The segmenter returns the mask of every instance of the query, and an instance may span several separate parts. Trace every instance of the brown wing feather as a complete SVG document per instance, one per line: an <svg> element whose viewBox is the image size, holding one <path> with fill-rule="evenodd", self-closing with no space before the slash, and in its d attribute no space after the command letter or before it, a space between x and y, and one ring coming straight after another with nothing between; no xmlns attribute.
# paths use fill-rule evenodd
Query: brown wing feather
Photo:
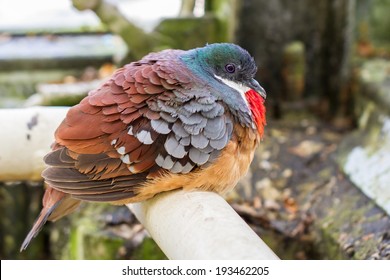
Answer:
<svg viewBox="0 0 390 280"><path fill-rule="evenodd" d="M148 107L147 101L165 90L157 76L148 63L134 67L130 65L118 71L113 77L100 88L91 92L88 96L77 105L70 109L65 119L56 131L56 149L44 159L48 167L42 174L46 181L54 188L69 194L76 198L88 200L110 201L128 198L135 194L128 190L145 182L149 170L154 169L159 145L150 145L151 139L156 140L160 135L151 129L150 120L160 118L158 112L151 111ZM128 131L131 124L134 135ZM145 136L141 136L144 130ZM101 195L107 193L107 196Z"/></svg>

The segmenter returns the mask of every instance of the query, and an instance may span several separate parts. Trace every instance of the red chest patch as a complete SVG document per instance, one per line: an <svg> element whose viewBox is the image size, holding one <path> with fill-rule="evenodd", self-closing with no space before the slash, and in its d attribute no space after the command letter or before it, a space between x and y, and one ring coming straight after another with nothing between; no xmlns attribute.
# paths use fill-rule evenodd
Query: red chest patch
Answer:
<svg viewBox="0 0 390 280"><path fill-rule="evenodd" d="M262 136L264 131L264 127L266 124L266 110L264 104L264 100L258 93L251 89L245 93L245 96L249 104L250 110L251 110L254 121L258 130L259 135Z"/></svg>

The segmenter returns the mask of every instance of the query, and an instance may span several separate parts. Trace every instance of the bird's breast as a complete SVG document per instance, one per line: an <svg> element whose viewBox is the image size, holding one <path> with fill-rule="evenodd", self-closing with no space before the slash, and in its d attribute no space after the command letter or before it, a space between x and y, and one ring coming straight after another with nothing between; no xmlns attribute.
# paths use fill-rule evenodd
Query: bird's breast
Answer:
<svg viewBox="0 0 390 280"><path fill-rule="evenodd" d="M231 140L221 154L221 156L209 167L205 171L203 180L207 178L211 178L210 183L205 183L201 189L218 192L222 194L233 189L241 178L247 174L250 165L253 159L255 150L257 147L260 140L259 134L254 130L250 128L245 128L237 124L235 126L233 135Z"/></svg>

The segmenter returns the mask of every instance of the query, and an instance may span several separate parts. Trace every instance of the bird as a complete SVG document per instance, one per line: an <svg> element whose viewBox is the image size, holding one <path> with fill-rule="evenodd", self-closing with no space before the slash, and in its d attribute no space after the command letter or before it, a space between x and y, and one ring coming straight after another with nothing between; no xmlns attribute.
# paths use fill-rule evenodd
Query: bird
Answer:
<svg viewBox="0 0 390 280"><path fill-rule="evenodd" d="M266 121L265 99L267 94L255 78L257 66L253 57L244 49L233 43L215 43L189 50L169 49L148 54L138 61L132 62L115 71L110 78L99 87L93 90L78 104L70 108L66 116L55 132L55 141L50 152L43 158L47 167L42 173L46 186L42 201L43 207L37 219L21 246L21 251L25 250L47 221L54 221L75 211L82 201L95 202L107 202L117 205L144 201L160 193L177 189L210 191L222 194L234 188L240 178L245 175L254 156L255 150L262 138Z"/></svg>

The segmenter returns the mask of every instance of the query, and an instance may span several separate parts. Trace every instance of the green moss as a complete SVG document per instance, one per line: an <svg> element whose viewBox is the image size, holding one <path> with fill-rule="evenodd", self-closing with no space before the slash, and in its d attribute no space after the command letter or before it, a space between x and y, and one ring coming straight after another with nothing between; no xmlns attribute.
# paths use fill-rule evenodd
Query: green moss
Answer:
<svg viewBox="0 0 390 280"><path fill-rule="evenodd" d="M320 232L320 243L319 241L316 247L317 251L322 255L324 259L328 259L335 260L345 259L345 257L342 252L339 245L334 238L335 237L332 232L329 231L325 229Z"/></svg>
<svg viewBox="0 0 390 280"><path fill-rule="evenodd" d="M358 33L358 39L366 41L372 41L376 44L382 45L384 44L388 44L390 40L390 17L388 16L388 12L390 8L390 0L372 0L370 1L357 1L357 26L359 26ZM361 28L362 25L365 28Z"/></svg>
<svg viewBox="0 0 390 280"><path fill-rule="evenodd" d="M316 221L319 230L318 249L323 256L330 259L343 259L347 258L360 259L364 259L376 250L378 240L374 239L370 240L361 241L364 234L364 230L368 221L365 215L373 206L371 203L363 206L359 205L359 197L355 196L348 196L344 195L341 201L334 202L331 207L332 211L328 211L327 215L323 218ZM370 220L376 220L372 216Z"/></svg>
<svg viewBox="0 0 390 280"><path fill-rule="evenodd" d="M169 45L173 48L190 49L195 47L199 47L203 46L207 43L213 43L218 41L217 34L217 19L212 16L207 16L199 18L182 18L166 19L161 22L160 25L156 28L156 32L160 33L165 39L165 44Z"/></svg>
<svg viewBox="0 0 390 280"><path fill-rule="evenodd" d="M287 64L292 67L293 73L294 74L300 76L304 76L305 74L305 48L302 42L298 41L294 41L286 46L284 49L284 57L286 64Z"/></svg>
<svg viewBox="0 0 390 280"><path fill-rule="evenodd" d="M69 259L100 259L104 260L117 259L120 257L120 249L124 243L124 239L116 237L110 235L98 228L97 229L92 221L92 223L84 220L84 224L72 228L70 236L69 249Z"/></svg>
<svg viewBox="0 0 390 280"><path fill-rule="evenodd" d="M41 204L41 188L28 186L24 182L11 185L6 185L0 184L0 259L38 259L47 258L46 251L44 247L45 234L47 233L46 228L32 241L27 250L22 253L18 251L26 235L31 228L40 210Z"/></svg>
<svg viewBox="0 0 390 280"><path fill-rule="evenodd" d="M95 232L88 232L84 233L83 238L84 259L104 259L108 260L113 259L120 259L120 248L123 247L124 241L122 238L112 236L107 233L103 231Z"/></svg>
<svg viewBox="0 0 390 280"><path fill-rule="evenodd" d="M332 173L333 172L331 168L326 168L322 169L318 174L318 177L322 179L326 179L331 177Z"/></svg>
<svg viewBox="0 0 390 280"><path fill-rule="evenodd" d="M236 28L238 24L238 19L236 15L237 13L237 0L213 0L211 1L206 1L205 6L206 13L214 15L218 20L216 24L217 31L216 36L218 41L225 42L231 42L235 41L235 34Z"/></svg>
<svg viewBox="0 0 390 280"><path fill-rule="evenodd" d="M0 87L1 97L7 97L19 100L25 99L36 92L36 85L40 83L44 83L56 81L60 81L66 76L72 75L76 76L80 74L82 70L41 70L35 69L33 70L10 71L4 72L0 72ZM24 65L20 65L20 69L24 69Z"/></svg>
<svg viewBox="0 0 390 280"><path fill-rule="evenodd" d="M69 258L72 259L84 259L84 251L83 236L82 229L80 228L72 228L71 231L69 238Z"/></svg>
<svg viewBox="0 0 390 280"><path fill-rule="evenodd" d="M303 43L299 41L295 41L286 45L283 51L283 67L282 74L284 82L286 89L286 93L287 97L291 100L297 100L302 98L304 89L305 81L305 48Z"/></svg>
<svg viewBox="0 0 390 280"><path fill-rule="evenodd" d="M125 242L124 239L113 234L106 230L106 225L103 217L105 213L114 211L115 207L108 204L100 203L90 203L82 206L80 210L67 217L55 223L55 228L52 232L51 237L51 248L56 259L119 259L123 257L122 248Z"/></svg>
<svg viewBox="0 0 390 280"><path fill-rule="evenodd" d="M389 42L390 38L390 18L388 12L390 9L390 0L374 0L374 4L371 13L370 17L371 23L370 27L372 31L373 39L379 42Z"/></svg>
<svg viewBox="0 0 390 280"><path fill-rule="evenodd" d="M141 245L136 249L132 257L133 259L154 260L163 260L168 258L165 255L158 246L153 239L149 238L145 238Z"/></svg>
<svg viewBox="0 0 390 280"><path fill-rule="evenodd" d="M263 232L261 235L262 240L274 251L276 255L280 256L283 259L287 260L291 259L295 259L294 254L296 252L296 248L295 248L297 244L296 242L288 242L288 246L283 246L287 244L284 240L283 242L283 236L277 234L272 232Z"/></svg>
<svg viewBox="0 0 390 280"><path fill-rule="evenodd" d="M79 103L87 94L81 93L83 94L71 94L73 95L67 94L54 94L47 98L44 97L41 105L46 106L72 106Z"/></svg>
<svg viewBox="0 0 390 280"><path fill-rule="evenodd" d="M363 241L360 247L359 245L359 250L355 250L353 258L359 260L366 259L367 257L368 256L372 254L372 252L375 252L378 245L378 241L373 238Z"/></svg>

